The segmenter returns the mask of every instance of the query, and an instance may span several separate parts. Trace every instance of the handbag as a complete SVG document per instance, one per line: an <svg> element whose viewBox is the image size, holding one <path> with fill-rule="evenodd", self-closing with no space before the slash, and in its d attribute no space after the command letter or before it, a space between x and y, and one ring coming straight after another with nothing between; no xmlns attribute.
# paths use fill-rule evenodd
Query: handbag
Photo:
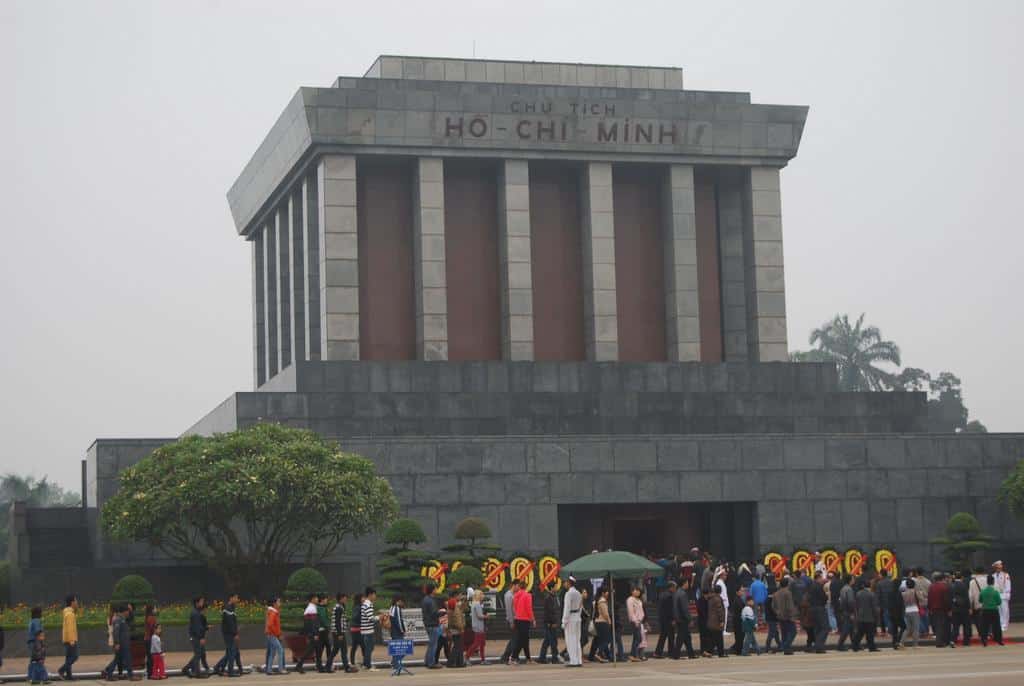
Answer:
<svg viewBox="0 0 1024 686"><path fill-rule="evenodd" d="M596 626L594 621L590 620L588 624L588 634L591 635L596 635Z"/></svg>

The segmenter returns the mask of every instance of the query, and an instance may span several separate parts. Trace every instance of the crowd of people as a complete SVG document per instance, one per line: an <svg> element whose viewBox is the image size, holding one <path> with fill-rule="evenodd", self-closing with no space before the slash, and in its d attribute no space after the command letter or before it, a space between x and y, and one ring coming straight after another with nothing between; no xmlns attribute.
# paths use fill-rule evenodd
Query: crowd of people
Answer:
<svg viewBox="0 0 1024 686"><path fill-rule="evenodd" d="M563 664L576 668L587 662L623 661L759 655L767 651L791 656L800 629L806 634L805 651L823 654L829 634L836 634L836 650L878 652L881 638L895 649L916 648L928 638L938 648L969 647L976 631L981 645L1001 644L1009 623L1010 577L1000 561L969 574L911 569L896 577L881 569L855 575L830 572L822 565L777 576L756 563L730 565L696 549L686 559L660 558L665 574L634 585L602 579L566 579L562 594L552 582L541 590L539 624L534 597L525 581L513 581L501 600L511 637L499 657L500 664ZM335 594L310 594L301 617L305 648L293 667L302 674L311 661L318 672L374 670L373 655L378 629L390 641L406 639L405 597L395 594L387 611L376 610L376 590L368 586L361 595ZM482 590L455 589L442 599L428 582L420 605L427 638L425 667L450 668L468 668L474 656L486 664L487 623L495 619ZM236 677L243 673L236 593L223 603L219 625L226 651L211 670L206 659L207 607L205 596L195 597L187 628L193 654L181 673L191 678ZM135 609L130 603L111 607L108 641L114 656L101 674L106 680L142 678L134 673L131 646ZM287 673L281 625L281 597L269 598L264 625L267 652L260 671L269 676ZM46 668L47 642L40 606L32 609L27 635L29 653L28 680L35 685L52 681ZM167 678L161 626L153 606L145 606L146 677L156 680ZM62 680L71 680L78 655L77 596L65 598L61 632L65 660L56 672ZM647 642L648 608L656 607L658 639L652 651ZM531 633L540 633L541 643L536 660L531 656ZM391 659L396 672L402 668L400 655ZM763 647L757 639L760 630L767 630ZM628 653L623 647L626 636L632 640Z"/></svg>

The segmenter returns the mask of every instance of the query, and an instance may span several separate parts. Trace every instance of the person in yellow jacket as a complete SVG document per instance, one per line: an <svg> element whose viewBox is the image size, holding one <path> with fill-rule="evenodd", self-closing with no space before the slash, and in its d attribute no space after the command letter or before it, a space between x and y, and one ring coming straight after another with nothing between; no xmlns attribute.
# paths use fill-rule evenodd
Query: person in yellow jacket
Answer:
<svg viewBox="0 0 1024 686"><path fill-rule="evenodd" d="M66 606L63 611L62 622L62 640L65 651L65 662L58 670L59 675L66 681L72 681L72 666L77 660L79 656L77 621L78 600L76 595L72 594L66 597L65 602Z"/></svg>

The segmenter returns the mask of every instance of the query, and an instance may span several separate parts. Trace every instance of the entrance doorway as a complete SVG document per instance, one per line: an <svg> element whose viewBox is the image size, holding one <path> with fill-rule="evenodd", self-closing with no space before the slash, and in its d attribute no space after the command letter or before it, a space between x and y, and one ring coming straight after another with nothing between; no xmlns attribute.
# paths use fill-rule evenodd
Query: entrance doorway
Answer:
<svg viewBox="0 0 1024 686"><path fill-rule="evenodd" d="M565 563L595 550L615 549L656 556L687 553L694 546L730 560L752 560L755 554L755 504L747 502L732 503L599 504L558 505L559 558Z"/></svg>

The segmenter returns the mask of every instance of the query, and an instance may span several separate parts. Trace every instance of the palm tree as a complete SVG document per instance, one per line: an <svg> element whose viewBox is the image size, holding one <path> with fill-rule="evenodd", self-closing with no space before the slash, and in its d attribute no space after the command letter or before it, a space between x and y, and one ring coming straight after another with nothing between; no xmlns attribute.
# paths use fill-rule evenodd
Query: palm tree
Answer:
<svg viewBox="0 0 1024 686"><path fill-rule="evenodd" d="M891 389L896 385L896 375L876 366L881 363L888 363L898 366L902 363L899 348L893 341L882 340L879 329L873 326L863 326L864 316L863 312L852 326L847 315L838 315L831 321L812 331L809 341L812 346L817 344L817 349L810 352L820 353L824 359L834 361L838 367L839 389L846 391L877 391Z"/></svg>

